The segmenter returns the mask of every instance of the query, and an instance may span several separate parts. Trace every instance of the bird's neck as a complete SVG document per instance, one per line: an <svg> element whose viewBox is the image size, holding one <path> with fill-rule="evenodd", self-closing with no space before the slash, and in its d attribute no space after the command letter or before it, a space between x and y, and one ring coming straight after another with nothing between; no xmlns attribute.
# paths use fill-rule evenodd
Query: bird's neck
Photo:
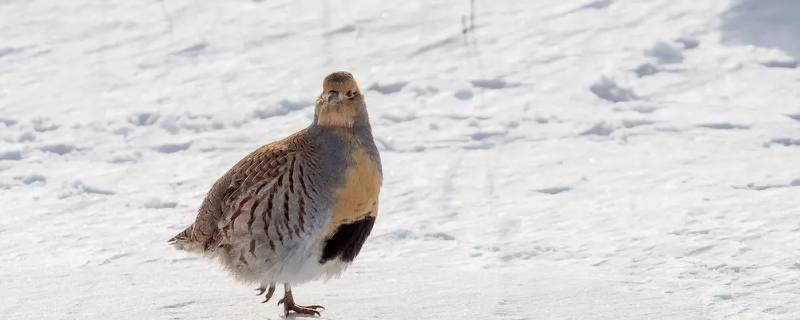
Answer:
<svg viewBox="0 0 800 320"><path fill-rule="evenodd" d="M355 110L331 110L322 112L316 111L312 125L323 127L358 131L365 129L369 130L370 126L369 120L366 108L362 107Z"/></svg>

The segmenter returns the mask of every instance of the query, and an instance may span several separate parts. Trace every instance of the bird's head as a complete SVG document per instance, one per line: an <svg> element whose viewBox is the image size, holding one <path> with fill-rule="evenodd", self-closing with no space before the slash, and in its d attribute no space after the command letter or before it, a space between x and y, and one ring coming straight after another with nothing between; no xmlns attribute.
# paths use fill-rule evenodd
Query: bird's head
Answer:
<svg viewBox="0 0 800 320"><path fill-rule="evenodd" d="M317 125L336 127L352 127L357 124L367 121L366 108L364 97L351 73L342 71L338 71L326 76L323 82L323 90L321 94L317 99L315 109L315 121Z"/></svg>

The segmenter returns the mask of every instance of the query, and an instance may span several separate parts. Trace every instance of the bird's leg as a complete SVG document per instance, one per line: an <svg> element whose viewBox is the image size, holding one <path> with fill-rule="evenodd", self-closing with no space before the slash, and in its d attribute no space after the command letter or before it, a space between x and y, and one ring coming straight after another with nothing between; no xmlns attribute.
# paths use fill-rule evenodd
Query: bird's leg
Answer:
<svg viewBox="0 0 800 320"><path fill-rule="evenodd" d="M261 295L265 293L266 290L265 300L261 302L264 303L268 302L271 298L275 290L275 284L270 284L267 288L264 284L255 290L259 291L256 295Z"/></svg>
<svg viewBox="0 0 800 320"><path fill-rule="evenodd" d="M284 297L278 301L278 305L284 304L284 310L287 317L291 311L298 314L315 315L319 316L320 312L316 310L319 309L325 310L323 306L317 305L303 306L295 304L292 294L290 285L287 283L284 284L285 293Z"/></svg>

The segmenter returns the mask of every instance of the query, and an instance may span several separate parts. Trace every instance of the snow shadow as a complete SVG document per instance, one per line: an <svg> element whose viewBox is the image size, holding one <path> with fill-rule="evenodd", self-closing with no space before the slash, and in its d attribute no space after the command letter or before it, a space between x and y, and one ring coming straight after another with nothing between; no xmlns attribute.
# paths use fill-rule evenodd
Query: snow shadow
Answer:
<svg viewBox="0 0 800 320"><path fill-rule="evenodd" d="M800 1L794 0L736 0L728 11L722 15L722 40L723 44L742 45L752 45L779 49L796 59L800 59Z"/></svg>

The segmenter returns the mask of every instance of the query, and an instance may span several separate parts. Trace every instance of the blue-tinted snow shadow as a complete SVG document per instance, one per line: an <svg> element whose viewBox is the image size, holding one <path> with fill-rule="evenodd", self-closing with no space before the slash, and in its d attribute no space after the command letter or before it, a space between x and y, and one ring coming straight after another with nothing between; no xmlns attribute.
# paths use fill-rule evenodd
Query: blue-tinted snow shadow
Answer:
<svg viewBox="0 0 800 320"><path fill-rule="evenodd" d="M722 40L723 44L740 45L753 45L780 49L800 61L800 1L794 0L738 0L733 2L732 7L722 16Z"/></svg>

